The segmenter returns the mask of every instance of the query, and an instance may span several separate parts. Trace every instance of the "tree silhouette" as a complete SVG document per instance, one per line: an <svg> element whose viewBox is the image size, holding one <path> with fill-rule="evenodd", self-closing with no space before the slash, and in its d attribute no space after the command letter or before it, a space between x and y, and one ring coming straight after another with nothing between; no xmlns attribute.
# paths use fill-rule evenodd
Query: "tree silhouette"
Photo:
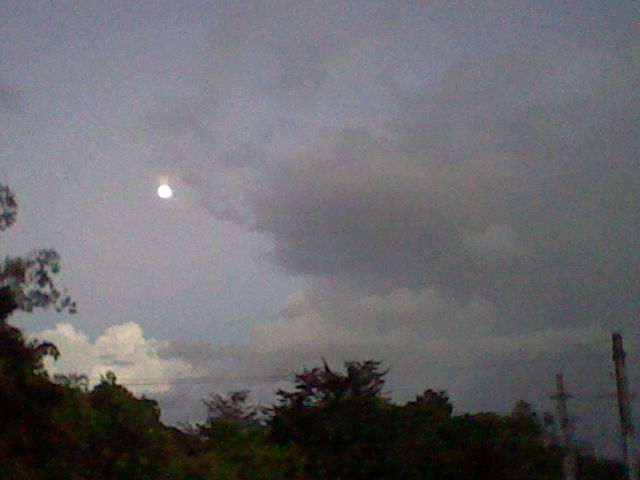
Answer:
<svg viewBox="0 0 640 480"><path fill-rule="evenodd" d="M399 470L398 457L389 455L396 438L396 432L393 424L389 402L381 395L386 371L380 371L380 362L368 360L363 362L345 362L345 373L333 371L324 360L323 365L295 375L295 391L278 390L279 404L272 409L269 423L271 439L281 444L293 444L305 454L307 461L306 473L311 478L347 478L351 479L390 478Z"/></svg>
<svg viewBox="0 0 640 480"><path fill-rule="evenodd" d="M15 195L7 186L0 184L0 232L11 226L15 222L17 215L17 204Z"/></svg>
<svg viewBox="0 0 640 480"><path fill-rule="evenodd" d="M31 311L35 308L47 308L52 306L59 312L65 311L76 314L77 308L76 304L65 291L58 288L52 278L60 272L61 262L59 254L54 249L34 249L25 257L6 257L0 266L0 321L6 321L7 317L16 309ZM15 222L17 215L17 203L15 195L7 186L0 184L0 230L6 230Z"/></svg>
<svg viewBox="0 0 640 480"><path fill-rule="evenodd" d="M89 383L89 379L87 375L83 374L73 373L69 373L65 374L53 374L53 381L58 384L72 389L77 389L84 392L88 390Z"/></svg>
<svg viewBox="0 0 640 480"><path fill-rule="evenodd" d="M218 422L232 422L241 425L253 424L258 423L258 408L254 406L250 406L247 402L250 390L242 390L240 391L232 391L226 396L218 394L211 394L207 399L202 400L207 409L207 424Z"/></svg>

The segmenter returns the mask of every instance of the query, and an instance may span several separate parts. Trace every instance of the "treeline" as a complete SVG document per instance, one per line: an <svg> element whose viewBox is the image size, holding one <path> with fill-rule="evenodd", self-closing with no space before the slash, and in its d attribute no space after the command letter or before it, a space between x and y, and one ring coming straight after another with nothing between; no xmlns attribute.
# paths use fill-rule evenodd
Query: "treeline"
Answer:
<svg viewBox="0 0 640 480"><path fill-rule="evenodd" d="M383 396L384 374L378 362L349 362L344 372L336 372L326 365L297 374L292 391L279 391L277 404L265 409L247 405L247 392L237 392L226 396L214 395L205 401L210 415L201 425L182 430L161 424L159 406L154 400L135 397L109 373L92 389L88 389L80 376L69 376L65 385L51 381L42 367L42 355L58 353L52 344L26 343L20 331L6 323L6 315L0 322L0 479L22 480L179 479L271 480L286 479L340 479L535 480L560 480L565 451L559 446L550 421L542 422L526 402L519 402L507 416L490 413L455 415L447 394L429 390L404 405L397 405ZM620 466L612 461L578 452L578 479L609 480L624 478ZM6 290L0 290L0 304L6 305Z"/></svg>

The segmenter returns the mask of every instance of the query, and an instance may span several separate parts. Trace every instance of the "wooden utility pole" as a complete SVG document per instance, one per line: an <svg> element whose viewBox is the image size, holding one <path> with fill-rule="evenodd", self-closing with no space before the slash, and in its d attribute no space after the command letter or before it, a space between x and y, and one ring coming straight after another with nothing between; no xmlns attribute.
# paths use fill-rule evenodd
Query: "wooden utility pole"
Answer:
<svg viewBox="0 0 640 480"><path fill-rule="evenodd" d="M624 466L626 470L627 479L631 479L633 474L633 459L631 443L633 432L633 426L631 418L630 398L625 363L626 354L624 351L621 333L612 333L613 353L613 359L615 366L615 373L618 407L620 419L621 446Z"/></svg>
<svg viewBox="0 0 640 480"><path fill-rule="evenodd" d="M556 409L561 441L565 451L565 455L563 461L563 471L565 480L576 480L576 475L577 465L575 456L572 450L572 427L568 415L567 400L573 396L565 392L562 372L556 375L556 385L557 393L550 398L557 400L557 404Z"/></svg>

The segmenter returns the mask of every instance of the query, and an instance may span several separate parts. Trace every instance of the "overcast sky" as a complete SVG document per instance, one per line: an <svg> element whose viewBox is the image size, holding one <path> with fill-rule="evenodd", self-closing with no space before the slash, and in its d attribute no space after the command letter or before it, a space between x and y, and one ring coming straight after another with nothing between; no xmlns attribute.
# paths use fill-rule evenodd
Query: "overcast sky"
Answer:
<svg viewBox="0 0 640 480"><path fill-rule="evenodd" d="M615 403L596 396L611 392L610 330L623 331L633 387L640 344L640 181L639 6L634 0L528 1L244 1L86 2L1 2L0 101L1 179L19 196L19 222L1 240L4 254L19 255L34 247L55 247L64 258L63 282L79 305L79 314L65 318L50 312L16 316L14 322L31 334L58 343L63 358L51 369L89 373L94 380L108 368L133 389L159 397L167 420L204 420L199 398L207 392L249 387L264 400L295 370L316 365L324 355L336 367L346 360L375 358L390 366L389 389L400 402L428 388L447 389L459 411L506 411L522 396L541 410L553 410L554 373L564 371L581 437L607 452L615 452ZM174 189L174 199L159 200L155 188L166 180Z"/></svg>

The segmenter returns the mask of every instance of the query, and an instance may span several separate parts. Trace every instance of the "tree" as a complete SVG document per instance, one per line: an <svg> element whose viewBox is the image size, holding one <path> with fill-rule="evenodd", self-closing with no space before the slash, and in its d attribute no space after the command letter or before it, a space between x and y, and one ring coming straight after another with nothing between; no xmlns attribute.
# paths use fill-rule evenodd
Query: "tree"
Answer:
<svg viewBox="0 0 640 480"><path fill-rule="evenodd" d="M41 342L34 339L28 343L28 347L34 352L34 372L38 374L47 374L44 365L44 356L52 356L56 361L59 357L60 353L57 347L53 343L47 342Z"/></svg>
<svg viewBox="0 0 640 480"><path fill-rule="evenodd" d="M429 389L417 396L415 400L406 404L405 408L414 418L417 416L426 417L431 421L443 421L450 418L453 410L453 406L450 401L449 396L443 391L437 391Z"/></svg>
<svg viewBox="0 0 640 480"><path fill-rule="evenodd" d="M371 398L380 396L384 383L383 377L388 373L379 371L380 362L370 360L362 362L345 362L346 374L333 372L323 359L323 368L317 367L295 375L295 392L278 391L277 395L281 397L281 403L292 407L309 406L337 402L350 398Z"/></svg>
<svg viewBox="0 0 640 480"><path fill-rule="evenodd" d="M235 439L241 439L245 433L259 429L258 411L257 407L249 406L247 402L249 390L230 392L227 397L219 394L211 394L208 399L202 400L208 411L206 422L197 429L198 434L220 445L227 444Z"/></svg>
<svg viewBox="0 0 640 480"><path fill-rule="evenodd" d="M199 444L200 458L208 458L215 467L210 473L211 478L231 479L282 480L300 478L304 457L293 447L276 445L267 441L265 425L260 421L259 407L248 403L249 390L231 392L227 395L213 394L203 401L209 411L205 425L199 425L196 429L188 428L192 437L200 440Z"/></svg>
<svg viewBox="0 0 640 480"><path fill-rule="evenodd" d="M250 390L242 390L240 391L232 391L226 396L218 394L211 394L209 398L202 400L207 408L208 416L207 423L219 421L228 421L240 424L250 424L258 422L258 408L247 404L248 397Z"/></svg>
<svg viewBox="0 0 640 480"><path fill-rule="evenodd" d="M59 254L54 249L39 249L31 251L26 257L6 257L0 269L0 284L4 287L10 289L14 296L16 307L26 311L31 311L35 308L46 308L53 306L57 312L67 311L75 314L77 310L76 304L65 291L58 288L53 280L53 276L59 273L61 261Z"/></svg>
<svg viewBox="0 0 640 480"><path fill-rule="evenodd" d="M398 432L397 439L391 454L403 459L400 478L438 479L443 478L443 460L446 456L446 452L443 448L443 432L451 422L453 407L448 396L445 392L428 389L411 401L402 406L394 408L393 413L394 424Z"/></svg>
<svg viewBox="0 0 640 480"><path fill-rule="evenodd" d="M3 231L10 227L15 221L17 216L17 204L15 194L7 186L0 184L0 231Z"/></svg>
<svg viewBox="0 0 640 480"><path fill-rule="evenodd" d="M87 392L89 385L89 380L88 375L72 372L65 374L54 374L53 381L58 384L73 389L77 389L83 392Z"/></svg>
<svg viewBox="0 0 640 480"><path fill-rule="evenodd" d="M40 455L44 438L56 439L49 447L49 455L53 457L59 453L58 448L64 444L65 438L59 431L56 417L54 413L64 399L64 391L58 386L51 384L46 376L42 362L45 355L59 356L57 348L52 343L33 341L26 343L21 332L7 323L7 319L14 311L21 309L26 311L53 306L59 311L65 310L74 313L76 309L75 303L55 285L53 278L60 270L60 257L53 249L33 250L27 257L7 257L0 265L0 379L0 471L10 478L37 478L33 471L46 468L47 456ZM7 186L0 184L0 231L4 231L15 222L17 215L17 204L15 195Z"/></svg>
<svg viewBox="0 0 640 480"><path fill-rule="evenodd" d="M546 444L541 423L537 420L537 416L526 402L518 402L511 413L505 416L489 413L468 414L452 417L439 431L441 457L437 478L444 480L456 479L492 480L496 478L507 480L555 480L560 475L562 457L557 449L549 448Z"/></svg>
<svg viewBox="0 0 640 480"><path fill-rule="evenodd" d="M323 361L323 366L304 371L295 376L295 391L278 390L279 404L272 409L269 424L271 439L282 445L294 445L305 454L307 461L306 473L311 478L323 479L346 478L350 479L393 478L398 469L399 458L388 455L395 441L395 432L388 400L382 397L385 371L380 371L380 362L370 360L362 362L345 362L345 373L335 372Z"/></svg>
<svg viewBox="0 0 640 480"><path fill-rule="evenodd" d="M12 312L17 309L31 311L35 308L46 308L53 306L58 312L67 311L74 314L77 310L76 304L65 291L58 288L52 278L60 272L61 260L59 255L54 249L34 249L26 257L6 257L0 267L0 321L5 321ZM7 186L0 184L0 231L6 230L14 223L17 217L17 203L15 195Z"/></svg>

